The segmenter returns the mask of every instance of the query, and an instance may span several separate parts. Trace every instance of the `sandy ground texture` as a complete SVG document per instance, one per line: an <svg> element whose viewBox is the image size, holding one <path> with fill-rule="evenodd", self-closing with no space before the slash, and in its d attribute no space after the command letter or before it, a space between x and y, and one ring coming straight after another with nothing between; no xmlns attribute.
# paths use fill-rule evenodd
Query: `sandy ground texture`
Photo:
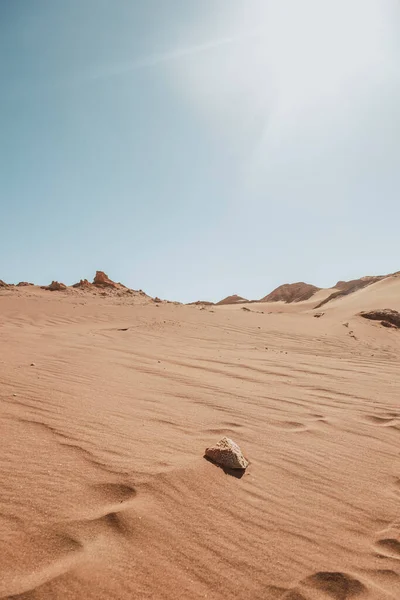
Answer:
<svg viewBox="0 0 400 600"><path fill-rule="evenodd" d="M148 298L103 297L77 292L50 292L31 287L0 291L0 598L25 600L196 599L303 600L387 600L400 598L400 332L356 316L360 310L379 308L400 309L400 277L392 277L322 307L324 314L315 319L313 307L330 291L322 290L306 302L288 305L280 303L203 307L151 302ZM242 477L234 477L203 459L203 450L226 435L237 441L251 464Z"/></svg>

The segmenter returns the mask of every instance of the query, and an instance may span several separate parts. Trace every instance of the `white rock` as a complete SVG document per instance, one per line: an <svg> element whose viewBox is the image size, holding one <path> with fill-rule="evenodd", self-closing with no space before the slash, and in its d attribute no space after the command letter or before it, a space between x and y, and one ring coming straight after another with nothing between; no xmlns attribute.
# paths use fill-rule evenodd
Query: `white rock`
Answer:
<svg viewBox="0 0 400 600"><path fill-rule="evenodd" d="M209 458L214 462L224 467L231 469L246 469L249 463L244 456L239 446L230 438L224 437L216 444L210 447L205 450L205 456Z"/></svg>

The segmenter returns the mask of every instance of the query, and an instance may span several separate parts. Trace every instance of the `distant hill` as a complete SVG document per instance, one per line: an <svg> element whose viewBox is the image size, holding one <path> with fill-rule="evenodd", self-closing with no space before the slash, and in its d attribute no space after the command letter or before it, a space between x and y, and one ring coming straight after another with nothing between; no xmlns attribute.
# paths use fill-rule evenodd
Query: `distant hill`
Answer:
<svg viewBox="0 0 400 600"><path fill-rule="evenodd" d="M321 289L313 285L302 282L296 282L298 283L284 284L278 287L269 294L261 299L259 302L273 302L282 301L288 303L305 301L312 297L315 293Z"/></svg>
<svg viewBox="0 0 400 600"><path fill-rule="evenodd" d="M216 305L226 305L231 304L246 303L250 301L238 295L237 295L231 295L216 303Z"/></svg>
<svg viewBox="0 0 400 600"><path fill-rule="evenodd" d="M323 289L308 283L302 282L287 283L280 286L259 300L248 300L238 295L231 295L216 303L216 305L224 305L246 303L269 302L276 302L293 303L306 301L310 299L319 291ZM400 271L386 275L366 276L356 279L347 281L339 280L332 289L336 289L313 308L319 308L333 300L350 294L389 277L400 275Z"/></svg>

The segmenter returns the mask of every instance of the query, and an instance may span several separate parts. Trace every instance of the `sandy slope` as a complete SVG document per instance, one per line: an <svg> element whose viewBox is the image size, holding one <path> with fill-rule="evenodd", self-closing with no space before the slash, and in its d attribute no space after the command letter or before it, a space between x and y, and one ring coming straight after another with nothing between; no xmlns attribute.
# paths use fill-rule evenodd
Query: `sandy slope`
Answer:
<svg viewBox="0 0 400 600"><path fill-rule="evenodd" d="M120 298L115 299L29 289L0 292L0 477L0 598L68 600L73 599L276 599L295 600L398 599L400 595L400 416L399 381L400 333L353 316L365 308L400 308L400 278L392 278L324 306L324 317L314 319L311 301L295 305L249 305L250 312L240 307L189 307ZM234 438L252 463L243 478L231 477L202 458L203 449L224 435Z"/></svg>

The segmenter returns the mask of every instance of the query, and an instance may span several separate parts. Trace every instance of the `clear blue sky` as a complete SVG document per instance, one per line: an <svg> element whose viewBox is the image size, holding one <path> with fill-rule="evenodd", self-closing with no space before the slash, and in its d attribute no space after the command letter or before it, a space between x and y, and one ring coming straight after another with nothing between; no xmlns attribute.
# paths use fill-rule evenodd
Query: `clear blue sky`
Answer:
<svg viewBox="0 0 400 600"><path fill-rule="evenodd" d="M235 293L257 299L282 283L302 280L326 287L341 279L400 270L400 3L396 0L45 0L1 0L0 5L0 278L10 282L26 280L44 284L55 278L69 284L103 269L114 279L154 295L176 300L217 299Z"/></svg>

